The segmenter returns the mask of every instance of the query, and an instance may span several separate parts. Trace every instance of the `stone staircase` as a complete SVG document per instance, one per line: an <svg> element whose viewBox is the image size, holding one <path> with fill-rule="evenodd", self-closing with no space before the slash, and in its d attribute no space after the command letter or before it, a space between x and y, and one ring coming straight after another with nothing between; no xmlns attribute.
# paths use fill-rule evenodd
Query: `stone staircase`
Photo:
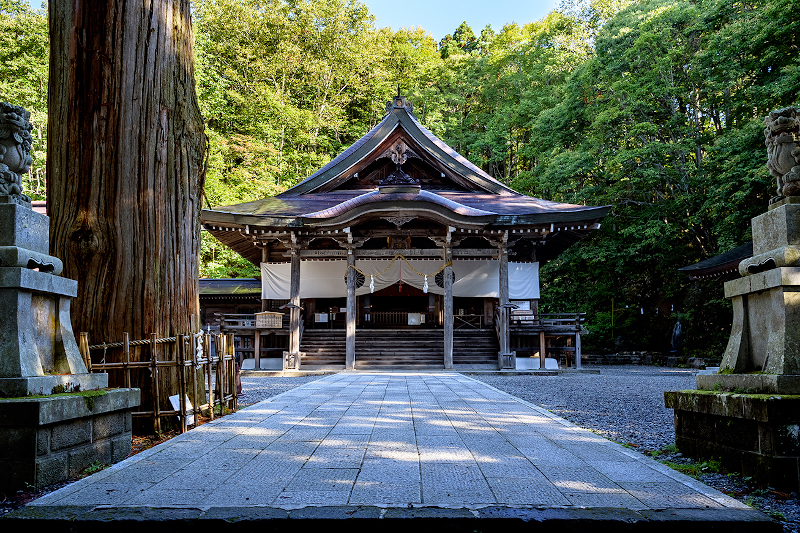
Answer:
<svg viewBox="0 0 800 533"><path fill-rule="evenodd" d="M400 330L396 329L361 329L356 334L356 369L442 369L444 357L443 331L439 329ZM303 369L344 369L346 350L345 330L330 329L332 330L305 330L299 351L305 353L302 362ZM496 367L498 347L496 336L493 330L455 330L454 335L454 365L487 365Z"/></svg>

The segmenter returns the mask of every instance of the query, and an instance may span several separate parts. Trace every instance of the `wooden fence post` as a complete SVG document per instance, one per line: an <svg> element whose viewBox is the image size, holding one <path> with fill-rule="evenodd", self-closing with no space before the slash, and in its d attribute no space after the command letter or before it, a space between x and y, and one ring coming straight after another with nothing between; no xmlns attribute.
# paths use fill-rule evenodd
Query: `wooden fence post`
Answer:
<svg viewBox="0 0 800 533"><path fill-rule="evenodd" d="M89 373L92 373L92 366L88 340L88 332L81 332L80 335L79 350Z"/></svg>
<svg viewBox="0 0 800 533"><path fill-rule="evenodd" d="M200 338L204 339L203 348L206 362L206 366L205 370L207 379L208 400L209 412L209 416L211 420L214 420L214 404L215 400L211 369L211 359L208 335L204 335Z"/></svg>

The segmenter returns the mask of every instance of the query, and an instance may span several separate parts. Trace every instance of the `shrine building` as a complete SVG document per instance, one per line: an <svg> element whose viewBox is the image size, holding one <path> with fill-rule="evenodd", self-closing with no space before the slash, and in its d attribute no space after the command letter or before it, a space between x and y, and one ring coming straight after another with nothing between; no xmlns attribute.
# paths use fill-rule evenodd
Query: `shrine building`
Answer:
<svg viewBox="0 0 800 533"><path fill-rule="evenodd" d="M539 264L550 260L598 226L610 207L580 206L549 201L522 195L480 170L420 124L405 97L397 96L388 105L384 119L354 144L307 179L275 197L202 211L203 228L249 261L261 267L261 311L255 334L255 367L260 368L267 359L280 368L439 367L526 368L519 360L525 355L537 358L531 368L539 368L547 351L571 354L571 366L580 366L580 316L562 317L539 315ZM567 347L551 341L562 337L568 338Z"/></svg>

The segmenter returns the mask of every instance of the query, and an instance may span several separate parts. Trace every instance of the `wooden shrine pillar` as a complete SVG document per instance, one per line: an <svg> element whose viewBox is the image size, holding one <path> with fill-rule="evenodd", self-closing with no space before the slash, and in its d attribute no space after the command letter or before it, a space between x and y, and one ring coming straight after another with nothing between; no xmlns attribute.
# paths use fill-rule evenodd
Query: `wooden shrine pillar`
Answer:
<svg viewBox="0 0 800 533"><path fill-rule="evenodd" d="M290 321L289 350L284 359L284 370L300 370L300 355L299 351L301 330L300 285L300 261L299 246L291 246L290 294L290 300L289 304L290 312Z"/></svg>
<svg viewBox="0 0 800 533"><path fill-rule="evenodd" d="M451 233L454 228L449 228L446 241L443 252L445 265L444 272L444 322L443 326L444 336L444 368L449 370L454 368L453 357L453 331L454 327L453 308L453 297L452 290L453 280L452 257L452 248Z"/></svg>
<svg viewBox="0 0 800 533"><path fill-rule="evenodd" d="M545 360L547 351L546 350L546 345L545 332L540 330L539 335L539 349L540 365L540 369L545 370Z"/></svg>
<svg viewBox="0 0 800 533"><path fill-rule="evenodd" d="M581 360L581 338L580 331L577 331L575 335L575 359L576 369L582 369Z"/></svg>
<svg viewBox="0 0 800 533"><path fill-rule="evenodd" d="M256 370L260 370L261 347L261 335L259 330L255 327L254 332L254 367ZM262 257L261 262L263 263L268 262L269 252L266 243L262 248ZM262 290L261 309L262 312L266 311L268 306L268 300L263 299L263 292Z"/></svg>
<svg viewBox="0 0 800 533"><path fill-rule="evenodd" d="M500 319L499 329L500 335L500 351L498 354L498 369L516 368L515 352L510 351L510 318L511 306L510 308L508 273L508 252L507 247L508 231L506 230L503 235L502 241L498 247Z"/></svg>
<svg viewBox="0 0 800 533"><path fill-rule="evenodd" d="M347 253L347 264L348 266L346 279L347 283L346 320L346 351L345 366L346 370L354 370L355 362L355 346L356 324L356 287L357 275L355 269L355 254L352 246L348 246Z"/></svg>
<svg viewBox="0 0 800 533"><path fill-rule="evenodd" d="M262 248L262 255L261 262L265 263L269 262L269 244L264 244ZM261 312L268 311L269 300L263 298L263 289L262 291L261 308ZM261 265L259 265L259 272L261 269Z"/></svg>

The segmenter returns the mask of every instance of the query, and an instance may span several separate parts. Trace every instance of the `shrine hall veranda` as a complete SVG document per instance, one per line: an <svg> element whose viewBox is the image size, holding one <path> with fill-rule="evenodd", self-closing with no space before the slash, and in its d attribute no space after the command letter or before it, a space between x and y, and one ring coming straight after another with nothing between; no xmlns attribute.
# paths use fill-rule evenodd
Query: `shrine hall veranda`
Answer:
<svg viewBox="0 0 800 533"><path fill-rule="evenodd" d="M522 195L486 174L422 126L413 115L411 105L400 95L390 102L382 122L309 178L275 197L202 211L202 227L226 245L261 268L261 313L255 331L255 367L270 359L282 369L305 369L324 366L350 369L371 366L396 368L420 365L449 369L467 366L486 368L542 368L557 364L580 367L581 315L539 315L539 267L598 226L610 207L582 206L549 201Z"/></svg>

